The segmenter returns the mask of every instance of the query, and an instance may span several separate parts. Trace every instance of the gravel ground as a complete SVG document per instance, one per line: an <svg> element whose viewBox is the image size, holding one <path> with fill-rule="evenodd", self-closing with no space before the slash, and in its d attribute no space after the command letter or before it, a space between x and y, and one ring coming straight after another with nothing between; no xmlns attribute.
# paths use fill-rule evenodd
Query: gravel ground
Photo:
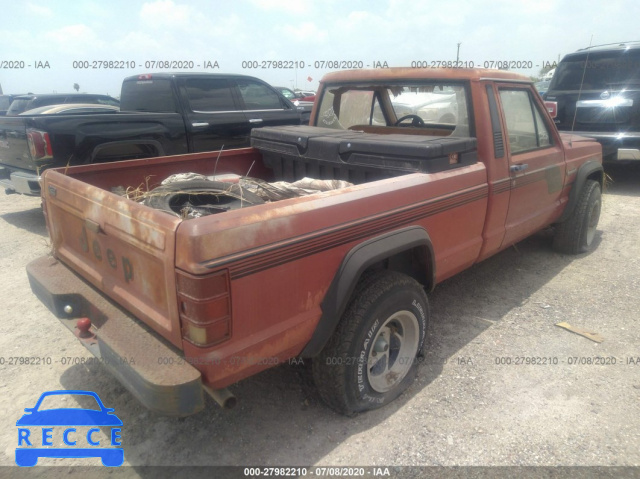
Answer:
<svg viewBox="0 0 640 479"><path fill-rule="evenodd" d="M0 334L0 433L0 466L14 466L17 418L45 391L59 389L92 389L123 420L123 443L127 476L149 476L143 466L196 465L477 466L640 466L640 334L638 327L640 272L640 164L609 170L612 180L606 195L594 252L572 258L551 252L551 232L543 232L439 285L430 297L432 317L428 335L429 350L414 385L390 406L352 418L338 416L321 403L306 366L285 365L262 373L231 387L239 401L235 410L223 411L211 399L205 412L183 419L165 418L146 411L101 365L63 365L65 357L91 357L31 293L25 273L25 264L50 250L38 198L0 196L0 267L3 279ZM599 333L605 340L599 344L555 326L562 321ZM99 465L99 460L42 459L39 465ZM9 365L11 356L45 358L40 365ZM637 469L615 470L614 477L637 474ZM2 467L0 475L15 475L17 468ZM31 471L43 475L49 468L38 466Z"/></svg>

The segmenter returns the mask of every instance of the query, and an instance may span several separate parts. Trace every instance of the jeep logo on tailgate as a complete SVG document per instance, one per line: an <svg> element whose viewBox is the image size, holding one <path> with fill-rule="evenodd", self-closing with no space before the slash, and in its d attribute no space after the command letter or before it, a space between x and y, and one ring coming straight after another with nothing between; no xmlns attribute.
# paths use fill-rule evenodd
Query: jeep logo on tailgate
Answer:
<svg viewBox="0 0 640 479"><path fill-rule="evenodd" d="M116 254L111 248L107 248L103 254L103 248L97 238L93 238L90 242L86 226L82 226L82 233L79 240L82 251L86 253L90 253L98 262L102 262L105 258L110 267L114 270L118 270L118 264L121 264L125 282L128 283L134 279L134 274L133 265L129 258L122 256L119 262Z"/></svg>

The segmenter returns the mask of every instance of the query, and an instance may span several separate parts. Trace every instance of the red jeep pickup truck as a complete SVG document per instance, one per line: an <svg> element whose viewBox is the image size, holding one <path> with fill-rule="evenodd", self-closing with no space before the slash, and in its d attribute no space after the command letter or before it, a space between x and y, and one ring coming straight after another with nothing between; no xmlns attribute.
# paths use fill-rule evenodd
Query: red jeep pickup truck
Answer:
<svg viewBox="0 0 640 479"><path fill-rule="evenodd" d="M203 408L203 390L225 405L234 403L228 385L295 357L312 358L312 370L321 397L331 408L348 415L382 406L401 394L415 378L429 317L427 294L436 284L544 228L555 226L554 246L559 252L576 254L590 249L599 219L603 181L600 145L592 140L559 133L529 79L503 70L408 69L333 72L322 79L310 126L264 127L252 132L252 148L47 170L43 176L43 203L54 254L31 262L27 269L33 291L78 338L146 407L166 414L189 415ZM266 202L249 185L281 185L306 178L347 181L340 188ZM192 206L208 195L205 179L156 188L167 176L187 172L214 177L208 215ZM132 200L132 191L147 198L143 203Z"/></svg>

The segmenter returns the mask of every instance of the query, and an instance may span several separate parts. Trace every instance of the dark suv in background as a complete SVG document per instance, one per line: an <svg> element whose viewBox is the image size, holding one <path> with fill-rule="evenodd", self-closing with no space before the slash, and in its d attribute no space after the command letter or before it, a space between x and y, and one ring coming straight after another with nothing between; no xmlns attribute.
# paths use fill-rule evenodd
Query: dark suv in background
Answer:
<svg viewBox="0 0 640 479"><path fill-rule="evenodd" d="M107 95L95 94L90 94L71 93L67 94L30 94L15 96L5 116L14 116L35 108L46 106L61 104L74 104L78 103L91 104L99 104L115 106L119 106L119 101Z"/></svg>
<svg viewBox="0 0 640 479"><path fill-rule="evenodd" d="M602 144L605 161L640 160L640 42L621 43L589 47L567 55L559 63L544 98L557 103L557 115L555 122L559 130L573 132L579 135L595 138Z"/></svg>

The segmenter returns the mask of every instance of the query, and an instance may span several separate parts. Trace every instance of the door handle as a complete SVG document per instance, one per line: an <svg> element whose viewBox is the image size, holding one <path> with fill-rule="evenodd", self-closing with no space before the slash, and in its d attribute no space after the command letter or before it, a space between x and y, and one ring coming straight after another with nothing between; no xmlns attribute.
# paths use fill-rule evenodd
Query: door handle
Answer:
<svg viewBox="0 0 640 479"><path fill-rule="evenodd" d="M528 164L518 164L510 166L510 171L513 172L518 172L526 170L528 168Z"/></svg>
<svg viewBox="0 0 640 479"><path fill-rule="evenodd" d="M205 122L194 122L193 124L192 122L192 127L204 127L209 126L209 123Z"/></svg>
<svg viewBox="0 0 640 479"><path fill-rule="evenodd" d="M263 121L263 119L259 119L260 118L256 119L249 119L249 122L255 124L264 122Z"/></svg>

